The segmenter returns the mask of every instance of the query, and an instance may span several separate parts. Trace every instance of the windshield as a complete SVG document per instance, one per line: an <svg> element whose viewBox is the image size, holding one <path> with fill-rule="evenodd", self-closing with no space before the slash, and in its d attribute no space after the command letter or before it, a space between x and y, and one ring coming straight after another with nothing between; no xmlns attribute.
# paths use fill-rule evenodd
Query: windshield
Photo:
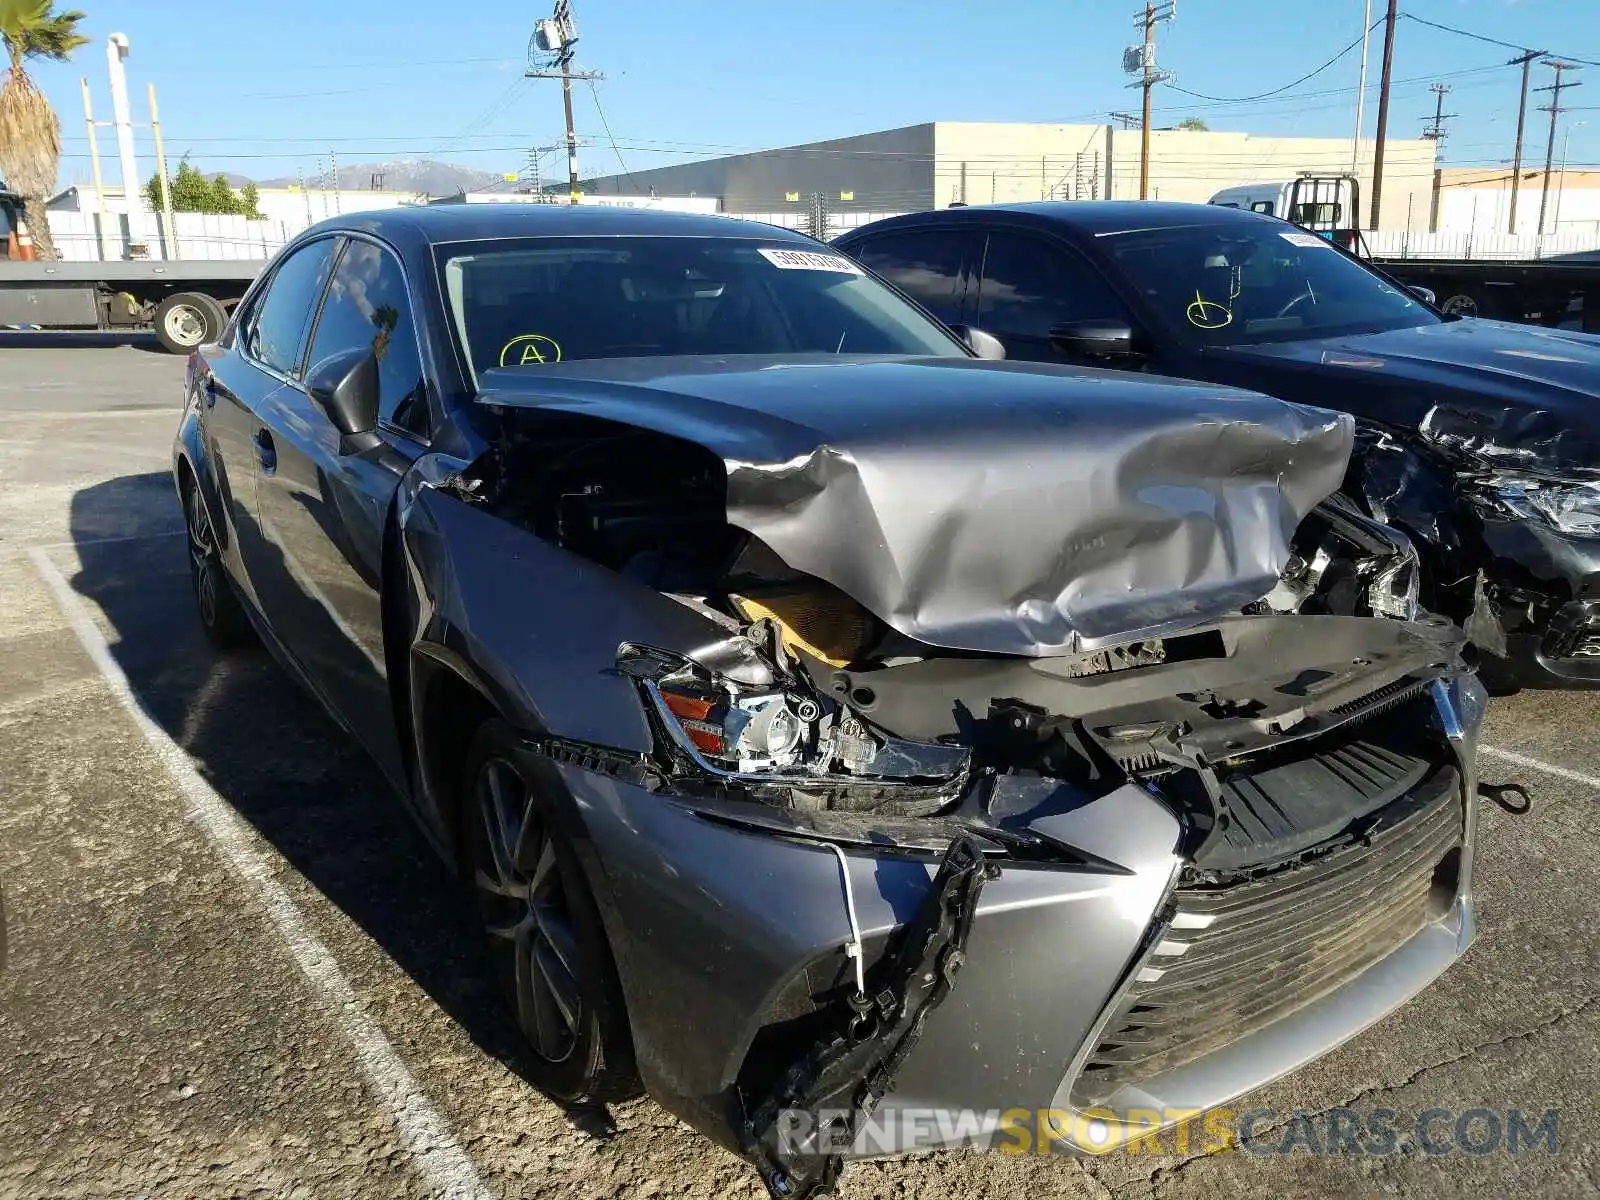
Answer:
<svg viewBox="0 0 1600 1200"><path fill-rule="evenodd" d="M828 354L964 355L964 348L925 315L841 254L788 241L729 238L611 237L512 239L440 246L438 252L452 323L474 378L493 367L601 358L705 354Z"/></svg>
<svg viewBox="0 0 1600 1200"><path fill-rule="evenodd" d="M1440 320L1414 297L1350 260L1317 235L1277 223L1228 224L1147 230L1107 237L1104 242L1117 265L1157 315L1182 337L1201 344L1214 345L1285 341L1435 324Z"/></svg>

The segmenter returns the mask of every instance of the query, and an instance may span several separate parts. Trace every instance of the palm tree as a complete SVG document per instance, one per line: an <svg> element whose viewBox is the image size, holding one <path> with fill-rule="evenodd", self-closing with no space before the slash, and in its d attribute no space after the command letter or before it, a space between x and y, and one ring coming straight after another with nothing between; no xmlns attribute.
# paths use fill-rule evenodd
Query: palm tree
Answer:
<svg viewBox="0 0 1600 1200"><path fill-rule="evenodd" d="M60 156L60 123L44 96L23 68L30 57L62 61L90 40L77 32L77 26L86 16L79 11L55 12L51 0L0 0L0 37L9 59L9 70L0 89L0 177L23 198L25 215L40 258L53 260L56 256L47 221L45 203L55 186Z"/></svg>

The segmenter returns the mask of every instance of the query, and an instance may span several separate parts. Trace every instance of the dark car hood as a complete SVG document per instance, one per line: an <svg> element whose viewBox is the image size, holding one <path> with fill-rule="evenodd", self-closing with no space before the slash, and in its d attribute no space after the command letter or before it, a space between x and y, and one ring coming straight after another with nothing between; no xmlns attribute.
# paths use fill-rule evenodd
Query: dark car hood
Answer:
<svg viewBox="0 0 1600 1200"><path fill-rule="evenodd" d="M1336 405L1378 421L1392 421L1406 413L1432 443L1495 467L1518 466L1556 471L1600 471L1600 337L1480 319L1460 319L1431 326L1225 349L1216 353L1258 366L1337 373L1355 389Z"/></svg>
<svg viewBox="0 0 1600 1200"><path fill-rule="evenodd" d="M520 429L537 428L537 412L579 413L656 431L702 445L726 465L728 520L760 538L791 566L830 582L907 636L948 648L1041 656L1169 630L1229 614L1270 591L1286 564L1289 539L1307 511L1339 486L1352 448L1351 418L1228 388L1136 375L958 358L734 357L575 362L486 372L480 400L512 410Z"/></svg>

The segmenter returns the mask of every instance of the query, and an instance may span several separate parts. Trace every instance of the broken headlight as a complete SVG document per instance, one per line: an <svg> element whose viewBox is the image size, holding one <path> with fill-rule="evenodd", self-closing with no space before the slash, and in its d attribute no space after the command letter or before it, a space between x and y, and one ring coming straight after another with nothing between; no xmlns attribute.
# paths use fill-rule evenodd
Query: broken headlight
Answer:
<svg viewBox="0 0 1600 1200"><path fill-rule="evenodd" d="M811 692L808 685L772 670L742 673L747 682L707 665L709 655L690 657L653 647L624 642L618 651L617 669L635 679L669 745L662 749L680 768L756 788L777 787L801 790L859 784L873 788L906 786L922 789L959 789L969 771L971 752L966 746L904 740L875 727L843 703ZM750 657L758 652L745 642Z"/></svg>
<svg viewBox="0 0 1600 1200"><path fill-rule="evenodd" d="M1522 519L1541 519L1559 532L1570 536L1600 537L1600 483L1555 483L1526 478L1501 477L1488 482L1493 498L1503 510Z"/></svg>

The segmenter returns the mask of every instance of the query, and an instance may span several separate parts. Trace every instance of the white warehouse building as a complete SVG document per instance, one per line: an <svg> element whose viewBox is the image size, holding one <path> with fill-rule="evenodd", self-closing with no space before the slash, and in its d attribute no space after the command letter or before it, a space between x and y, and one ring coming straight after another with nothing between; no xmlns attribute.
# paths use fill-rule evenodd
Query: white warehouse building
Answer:
<svg viewBox="0 0 1600 1200"><path fill-rule="evenodd" d="M590 179L582 184L586 196L717 196L723 212L794 218L782 223L803 224L805 211L819 196L835 226L854 224L871 216L965 203L1019 202L1046 199L1129 199L1139 197L1140 132L1108 125L1012 123L932 122L890 130ZM1151 131L1150 199L1202 202L1224 188L1244 183L1292 179L1302 172L1333 174L1351 171L1352 146L1348 138L1269 137L1252 134L1171 129ZM1427 228L1435 165L1435 142L1425 139L1390 139L1386 145L1380 227L1387 229ZM1373 143L1363 140L1358 168L1363 209L1370 205Z"/></svg>

